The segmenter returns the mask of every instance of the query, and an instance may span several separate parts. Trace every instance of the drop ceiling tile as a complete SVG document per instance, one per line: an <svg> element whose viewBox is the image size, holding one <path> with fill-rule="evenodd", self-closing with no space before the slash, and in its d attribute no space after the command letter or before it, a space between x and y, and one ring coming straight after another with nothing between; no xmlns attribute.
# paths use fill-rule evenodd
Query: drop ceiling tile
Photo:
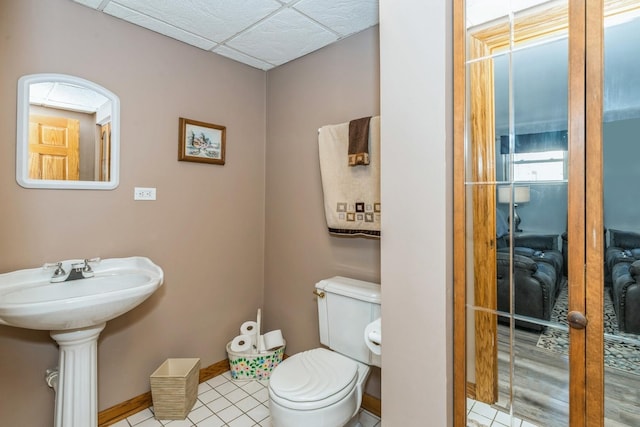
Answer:
<svg viewBox="0 0 640 427"><path fill-rule="evenodd" d="M97 111L97 109L109 100L101 94L89 89L82 87L80 87L70 84L59 83L55 84L48 96L49 99L55 102L81 106Z"/></svg>
<svg viewBox="0 0 640 427"><path fill-rule="evenodd" d="M297 58L378 23L378 0L72 0L77 3L99 10L121 19L205 50L210 50L216 53L260 69L267 70Z"/></svg>
<svg viewBox="0 0 640 427"><path fill-rule="evenodd" d="M294 8L302 12L315 20L339 33L342 37L359 32L378 23L378 0L303 0L293 6Z"/></svg>
<svg viewBox="0 0 640 427"><path fill-rule="evenodd" d="M149 16L119 5L111 1L104 10L104 12L111 15L124 20L186 43L200 48L205 50L209 50L217 45L215 42L198 36L160 21Z"/></svg>
<svg viewBox="0 0 640 427"><path fill-rule="evenodd" d="M275 0L218 0L214 1L208 0L166 0L162 1L152 0L114 0L114 2L140 12L156 19L207 39L217 42L222 42L240 31L279 9L283 5Z"/></svg>
<svg viewBox="0 0 640 427"><path fill-rule="evenodd" d="M223 45L218 45L212 52L251 66L265 71L270 69L274 67L274 65L268 63L254 58Z"/></svg>
<svg viewBox="0 0 640 427"><path fill-rule="evenodd" d="M303 15L287 7L279 12L236 37L225 43L230 47L275 65L279 65L316 50L336 41L338 37Z"/></svg>
<svg viewBox="0 0 640 427"><path fill-rule="evenodd" d="M55 84L54 82L42 82L38 83L32 83L29 87L29 92L30 102L34 103L37 102L41 102L41 100L46 98L47 95L52 89Z"/></svg>
<svg viewBox="0 0 640 427"><path fill-rule="evenodd" d="M70 109L81 112L96 112L101 106L109 101L106 97L98 93L91 89L80 87L75 85L57 82L42 82L30 85L29 94L29 103L37 105L50 106L56 108Z"/></svg>

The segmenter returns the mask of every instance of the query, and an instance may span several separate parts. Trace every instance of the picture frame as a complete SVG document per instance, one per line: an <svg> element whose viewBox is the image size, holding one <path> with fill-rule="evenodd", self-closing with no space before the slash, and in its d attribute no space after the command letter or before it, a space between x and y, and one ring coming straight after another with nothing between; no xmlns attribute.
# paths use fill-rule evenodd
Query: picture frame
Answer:
<svg viewBox="0 0 640 427"><path fill-rule="evenodd" d="M224 165L225 163L226 139L226 127L219 125L179 117L179 144L178 161L185 161Z"/></svg>

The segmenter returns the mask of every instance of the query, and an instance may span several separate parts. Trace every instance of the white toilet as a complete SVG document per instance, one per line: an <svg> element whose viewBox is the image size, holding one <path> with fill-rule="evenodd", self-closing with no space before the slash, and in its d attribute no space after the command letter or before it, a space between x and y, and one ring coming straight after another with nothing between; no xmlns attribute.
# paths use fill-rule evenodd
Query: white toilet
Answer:
<svg viewBox="0 0 640 427"><path fill-rule="evenodd" d="M269 380L269 403L273 427L338 427L359 425L354 417L358 414L365 384L370 372L370 365L381 366L380 355L373 354L365 344L364 331L367 325L381 316L380 307L380 285L363 281L336 276L315 284L318 306L320 341L332 350L318 348L296 354L286 359L275 368Z"/></svg>

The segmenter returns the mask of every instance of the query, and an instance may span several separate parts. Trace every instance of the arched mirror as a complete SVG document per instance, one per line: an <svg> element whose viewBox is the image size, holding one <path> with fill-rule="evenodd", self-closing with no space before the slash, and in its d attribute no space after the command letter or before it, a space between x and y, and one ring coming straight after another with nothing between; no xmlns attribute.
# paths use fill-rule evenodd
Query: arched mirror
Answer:
<svg viewBox="0 0 640 427"><path fill-rule="evenodd" d="M21 77L18 83L17 114L16 180L22 186L28 188L71 189L93 189L110 190L116 188L119 182L119 98L112 92L92 82L78 77L61 74L34 74Z"/></svg>

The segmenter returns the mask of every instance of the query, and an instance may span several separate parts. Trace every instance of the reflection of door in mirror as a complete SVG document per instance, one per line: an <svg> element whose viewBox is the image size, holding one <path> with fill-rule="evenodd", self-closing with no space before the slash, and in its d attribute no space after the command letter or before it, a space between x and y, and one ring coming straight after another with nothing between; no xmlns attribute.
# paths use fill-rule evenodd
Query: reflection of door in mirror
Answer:
<svg viewBox="0 0 640 427"><path fill-rule="evenodd" d="M75 119L31 114L29 118L29 178L36 179L67 180L79 180L79 139L80 121Z"/></svg>
<svg viewBox="0 0 640 427"><path fill-rule="evenodd" d="M99 164L98 170L99 174L95 179L99 181L107 181L111 178L109 174L111 165L110 166L111 138L111 122L101 125L100 128L100 145L98 150L99 156L98 160Z"/></svg>
<svg viewBox="0 0 640 427"><path fill-rule="evenodd" d="M80 111L41 105L29 105L30 128L33 126L33 117L47 117L50 122L56 124L44 126L40 131L48 133L50 141L46 142L62 149L63 139L67 139L64 132L72 132L68 138L75 138L75 145L76 155L72 163L68 163L69 173L65 174L66 178L47 178L43 175L36 179L59 179L89 181L97 180L96 175L96 159L99 153L96 147L100 143L99 138L100 134L96 132L97 113ZM64 120L76 123L73 128L64 131Z"/></svg>

